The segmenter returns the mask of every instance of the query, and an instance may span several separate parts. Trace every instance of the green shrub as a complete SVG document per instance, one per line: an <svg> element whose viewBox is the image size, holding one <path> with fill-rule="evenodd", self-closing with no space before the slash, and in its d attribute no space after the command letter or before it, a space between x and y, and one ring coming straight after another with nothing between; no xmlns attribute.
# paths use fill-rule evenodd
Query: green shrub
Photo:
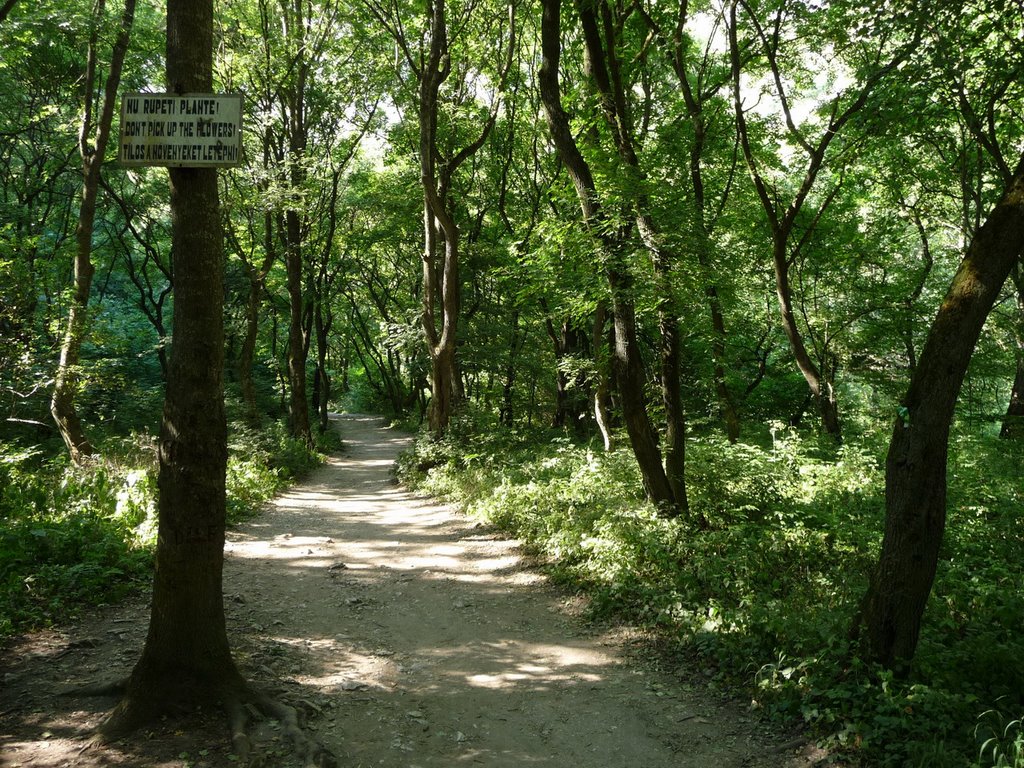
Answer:
<svg viewBox="0 0 1024 768"><path fill-rule="evenodd" d="M1024 718L1009 719L1001 710L993 709L982 713L975 731L976 738L979 742L979 759L982 765L998 768L1024 768Z"/></svg>
<svg viewBox="0 0 1024 768"><path fill-rule="evenodd" d="M1019 448L991 438L956 438L951 449L948 532L914 667L905 679L858 660L849 643L849 630L878 554L884 522L883 481L884 431L874 430L874 443L850 441L840 449L774 423L763 443L731 444L717 436L690 436L687 471L691 507L708 521L661 519L639 495L639 477L628 447L608 454L549 431L519 432L503 430L477 416L460 419L441 441L421 435L400 462L400 475L407 483L457 502L469 512L502 526L547 561L554 575L589 595L593 612L618 614L660 630L710 674L709 685L743 692L766 717L801 724L847 760L876 766L951 768L1023 765L1020 718L979 714L1000 703L1000 712L1024 712L1024 601L1019 588L1024 581L1022 459Z"/></svg>
<svg viewBox="0 0 1024 768"><path fill-rule="evenodd" d="M126 470L99 461L87 469L67 466L63 461L42 462L32 453L0 445L0 464L3 482L0 486L0 640L23 628L48 623L73 616L81 606L115 600L128 592L134 583L147 577L151 561L149 532L144 525L152 514L152 485L149 470Z"/></svg>
<svg viewBox="0 0 1024 768"><path fill-rule="evenodd" d="M275 422L258 431L238 424L233 425L229 441L229 454L226 479L228 519L229 523L235 523L255 515L263 505L285 486L321 464L324 457L315 450L311 449L301 440L290 436L282 424Z"/></svg>

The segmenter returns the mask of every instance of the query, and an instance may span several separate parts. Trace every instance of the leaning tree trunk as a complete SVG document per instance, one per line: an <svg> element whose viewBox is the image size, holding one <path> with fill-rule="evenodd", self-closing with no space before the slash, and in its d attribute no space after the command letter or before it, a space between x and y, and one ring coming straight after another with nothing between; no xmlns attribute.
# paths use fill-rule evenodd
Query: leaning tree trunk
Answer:
<svg viewBox="0 0 1024 768"><path fill-rule="evenodd" d="M958 395L980 332L1005 280L1024 250L1024 160L1023 156L1006 191L984 225L978 230L936 316L896 420L886 462L886 524L880 557L853 632L858 635L863 626L865 651L870 658L890 667L910 662L916 649L923 613L934 580L946 517L946 482L948 437Z"/></svg>
<svg viewBox="0 0 1024 768"><path fill-rule="evenodd" d="M821 372L810 356L796 321L789 275L789 261L787 255L787 246L789 235L788 231L774 233L773 262L776 284L776 289L783 329L789 342L797 367L807 383L812 397L818 406L823 430L837 440L841 440L841 427L834 389L830 382L824 382Z"/></svg>
<svg viewBox="0 0 1024 768"><path fill-rule="evenodd" d="M542 47L543 59L538 79L552 140L575 187L586 226L591 229L610 289L615 340L612 352L612 364L622 401L623 417L641 476L646 496L662 513L671 514L679 508L664 468L656 434L650 422L646 404L646 376L638 344L634 306L632 302L632 279L623 261L624 245L609 230L613 229L601 209L592 170L580 152L570 128L568 116L562 106L559 79L559 62L561 54L561 0L544 0L542 11Z"/></svg>
<svg viewBox="0 0 1024 768"><path fill-rule="evenodd" d="M84 431L75 406L75 396L78 388L81 347L89 326L88 303L95 268L91 261L92 243L101 170L107 147L121 74L134 20L135 0L126 0L121 24L113 50L99 115L95 128L95 144L90 146L89 135L93 130L92 110L94 85L98 54L98 34L94 31L90 40L85 81L85 105L79 140L83 178L82 195L76 232L76 250L74 262L74 287L50 404L51 414L73 461L77 462L93 453L93 448ZM102 15L105 5L101 1L97 7L98 16ZM98 29L102 20L98 17L95 21Z"/></svg>

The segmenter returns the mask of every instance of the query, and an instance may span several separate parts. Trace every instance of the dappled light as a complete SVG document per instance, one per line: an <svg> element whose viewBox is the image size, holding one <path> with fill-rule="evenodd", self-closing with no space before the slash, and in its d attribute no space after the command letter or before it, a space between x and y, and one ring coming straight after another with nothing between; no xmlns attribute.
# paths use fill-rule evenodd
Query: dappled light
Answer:
<svg viewBox="0 0 1024 768"><path fill-rule="evenodd" d="M0 736L0 768L448 768L483 764L491 768L809 768L813 765L1024 768L1024 342L1024 0L943 2L500 0L96 0L0 0Z"/></svg>
<svg viewBox="0 0 1024 768"><path fill-rule="evenodd" d="M275 501L267 517L238 527L228 535L225 582L230 621L259 633L263 643L245 643L244 662L258 670L284 670L286 685L300 686L305 701L330 724L332 738L342 739L350 756L376 764L383 747L383 765L408 754L409 765L564 765L567 758L597 768L613 765L677 766L666 744L684 737L672 728L680 719L697 732L708 726L690 714L691 705L624 664L615 639L585 628L565 613L565 601L521 555L518 544L489 527L458 518L450 508L396 486L386 457L407 444L406 438L379 440L386 432L362 417L344 417L340 422L349 450ZM636 712L668 704L668 711L641 719ZM301 617L301 635L289 631L295 616Z"/></svg>

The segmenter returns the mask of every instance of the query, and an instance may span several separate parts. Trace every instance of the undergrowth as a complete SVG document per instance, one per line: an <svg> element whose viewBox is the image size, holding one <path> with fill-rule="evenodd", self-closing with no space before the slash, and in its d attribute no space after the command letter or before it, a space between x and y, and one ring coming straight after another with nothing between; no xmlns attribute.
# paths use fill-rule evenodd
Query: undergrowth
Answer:
<svg viewBox="0 0 1024 768"><path fill-rule="evenodd" d="M69 463L64 456L46 457L41 450L0 443L0 645L15 633L69 619L85 606L114 602L147 582L151 574L156 535L156 487L157 465L155 440L145 433L125 438L111 438L102 445L98 456L79 468ZM231 432L227 473L227 513L229 525L250 517L283 486L321 462L322 456L286 434L282 426L274 424L257 431L235 425ZM328 453L338 448L337 433L324 434L318 448Z"/></svg>
<svg viewBox="0 0 1024 768"><path fill-rule="evenodd" d="M771 719L801 724L845 761L878 766L1024 766L1024 743L1019 718L1024 709L1024 597L1022 593L1020 455L996 440L960 439L951 447L949 521L941 564L912 673L902 678L859 660L849 645L849 629L878 553L884 520L882 460L885 445L849 443L838 450L777 424L761 443L732 444L712 434L691 438L686 451L691 510L701 512L711 524L704 530L688 520L660 519L639 494L640 480L628 447L606 454L595 444L578 444L559 434L515 432L463 418L440 442L422 435L398 468L405 483L460 504L467 512L501 525L547 562L556 577L588 594L595 613L619 615L660 630L711 674L710 686L749 696L752 707Z"/></svg>

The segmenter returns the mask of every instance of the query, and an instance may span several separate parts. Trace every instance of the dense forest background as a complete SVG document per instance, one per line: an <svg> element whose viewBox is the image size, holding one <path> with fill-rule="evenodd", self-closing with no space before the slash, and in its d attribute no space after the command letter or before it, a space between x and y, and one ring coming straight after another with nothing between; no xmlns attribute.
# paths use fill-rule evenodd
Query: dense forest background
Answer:
<svg viewBox="0 0 1024 768"><path fill-rule="evenodd" d="M657 627L706 674L709 686L751 696L752 707L783 722L800 722L847 757L881 765L1024 765L1021 527L1024 392L1024 282L1018 262L1024 237L1024 7L1016 0L931 3L641 0L514 1L224 0L215 9L215 89L244 94L244 162L218 175L224 238L229 515L249 515L283 483L338 445L327 423L331 408L383 412L422 431L402 477L508 527L544 557L558 576L592 596L593 607ZM163 92L164 9L153 0L5 3L0 24L0 637L68 616L84 603L108 600L147 578L155 527L156 453L175 302L166 171L117 166L117 104L123 91Z"/></svg>

